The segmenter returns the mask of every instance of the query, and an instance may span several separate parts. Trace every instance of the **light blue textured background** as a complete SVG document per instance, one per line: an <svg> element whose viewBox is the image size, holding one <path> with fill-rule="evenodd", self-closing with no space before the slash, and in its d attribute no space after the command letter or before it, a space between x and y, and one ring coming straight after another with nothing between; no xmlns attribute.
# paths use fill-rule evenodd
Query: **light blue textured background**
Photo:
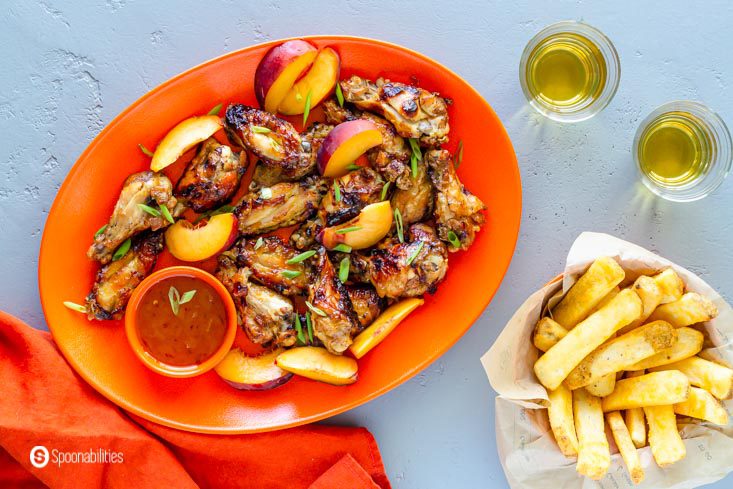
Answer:
<svg viewBox="0 0 733 489"><path fill-rule="evenodd" d="M694 270L729 299L733 298L733 262L730 247L733 236L733 178L705 201L683 205L654 200L637 182L629 151L637 124L653 108L672 99L694 99L707 103L733 124L733 59L733 3L727 1L685 2L596 1L420 2L235 1L113 0L95 2L51 0L5 0L0 10L0 233L0 307L41 328L46 328L37 293L36 266L42 229L55 193L72 164L96 133L126 106L164 80L207 59L258 42L297 35L337 33L380 38L418 50L455 70L484 95L504 122L517 151L524 187L524 207L521 234L511 268L491 305L459 343L416 378L367 405L334 418L331 423L365 425L377 436L391 481L399 489L506 487L506 482L497 457L493 432L494 396L478 360L525 297L561 269L568 247L582 230L604 231L634 241ZM608 108L589 122L564 126L549 122L528 110L517 79L519 57L526 42L544 25L563 19L584 19L611 37L621 56L622 73L619 91ZM731 487L733 475L711 487Z"/></svg>

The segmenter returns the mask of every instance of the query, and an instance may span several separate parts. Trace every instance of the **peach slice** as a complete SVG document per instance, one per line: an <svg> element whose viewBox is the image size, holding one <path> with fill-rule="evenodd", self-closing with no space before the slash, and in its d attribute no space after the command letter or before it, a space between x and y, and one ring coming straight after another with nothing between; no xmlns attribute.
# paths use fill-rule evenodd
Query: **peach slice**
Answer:
<svg viewBox="0 0 733 489"><path fill-rule="evenodd" d="M338 80L340 65L340 59L337 53L332 48L326 47L318 53L310 69L291 89L280 104L278 110L283 115L296 115L305 113L307 94L311 92L310 108L314 107L332 93Z"/></svg>
<svg viewBox="0 0 733 489"><path fill-rule="evenodd" d="M382 136L375 124L367 120L359 119L341 123L331 130L323 142L317 154L318 168L322 175L328 177L338 177L348 173L347 167L369 149L382 144Z"/></svg>
<svg viewBox="0 0 733 489"><path fill-rule="evenodd" d="M255 356L249 356L238 348L233 348L213 370L228 384L236 389L245 390L268 390L282 385L291 379L293 374L283 370L276 365L276 358L285 350L281 349Z"/></svg>
<svg viewBox="0 0 733 489"><path fill-rule="evenodd" d="M297 80L313 63L318 51L312 44L302 40L291 40L272 48L268 51L258 65L255 74L254 86L257 99L261 107L268 112L275 113L278 107Z"/></svg>
<svg viewBox="0 0 733 489"><path fill-rule="evenodd" d="M423 304L424 300L420 298L409 298L401 301L389 307L369 326L356 337L349 349L352 354L358 359L362 357L389 335L403 319L419 306Z"/></svg>
<svg viewBox="0 0 733 489"><path fill-rule="evenodd" d="M213 115L207 115L205 116L197 116L191 117L183 121L170 130L157 147L152 158L150 170L159 171L172 164L185 152L197 144L207 139L222 128L222 122L219 116Z"/></svg>
<svg viewBox="0 0 733 489"><path fill-rule="evenodd" d="M189 262L200 261L207 259L226 249L233 242L237 235L237 219L234 214L228 213L211 216L204 225L194 225L185 220L179 220L165 231L165 239L167 247L173 256L180 260Z"/></svg>
<svg viewBox="0 0 733 489"><path fill-rule="evenodd" d="M287 350L279 355L276 360L277 366L289 372L314 380L337 385L346 385L356 382L358 367L357 363L353 358L331 354L325 348L319 347L307 346Z"/></svg>
<svg viewBox="0 0 733 489"><path fill-rule="evenodd" d="M324 228L318 236L320 241L326 248L331 249L342 243L354 249L362 249L370 247L380 241L389 231L392 225L393 213L389 200L368 205L361 210L360 214L348 222L335 226Z"/></svg>

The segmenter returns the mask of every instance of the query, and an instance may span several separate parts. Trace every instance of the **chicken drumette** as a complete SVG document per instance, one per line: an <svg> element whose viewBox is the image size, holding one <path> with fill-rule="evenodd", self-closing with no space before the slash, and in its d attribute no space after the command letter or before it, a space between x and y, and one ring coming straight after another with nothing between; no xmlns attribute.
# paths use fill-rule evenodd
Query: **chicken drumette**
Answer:
<svg viewBox="0 0 733 489"><path fill-rule="evenodd" d="M400 188L395 189L390 200L393 208L398 210L404 224L407 225L418 222L428 218L432 213L434 201L434 193L433 186L427 174L427 166L424 160L417 160L417 173L415 178L411 179L409 187L404 189Z"/></svg>
<svg viewBox="0 0 733 489"><path fill-rule="evenodd" d="M350 284L345 286L347 292L358 320L359 326L357 333L361 331L372 323L381 313L385 309L386 300L380 297L372 286L364 284Z"/></svg>

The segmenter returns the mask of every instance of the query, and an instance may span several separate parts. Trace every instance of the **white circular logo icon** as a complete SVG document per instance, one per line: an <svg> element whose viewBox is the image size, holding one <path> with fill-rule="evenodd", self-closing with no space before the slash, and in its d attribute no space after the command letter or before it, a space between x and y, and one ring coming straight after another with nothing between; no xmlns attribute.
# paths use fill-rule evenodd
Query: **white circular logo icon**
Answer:
<svg viewBox="0 0 733 489"><path fill-rule="evenodd" d="M45 467L48 463L50 458L48 449L44 446L39 445L32 448L30 452L30 461L33 466L37 468L41 468Z"/></svg>

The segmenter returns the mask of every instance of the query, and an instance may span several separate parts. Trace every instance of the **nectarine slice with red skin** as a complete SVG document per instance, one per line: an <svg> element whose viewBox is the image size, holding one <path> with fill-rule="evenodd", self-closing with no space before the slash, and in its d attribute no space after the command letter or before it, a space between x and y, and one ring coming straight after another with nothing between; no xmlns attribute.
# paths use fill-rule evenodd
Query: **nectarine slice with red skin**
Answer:
<svg viewBox="0 0 733 489"><path fill-rule="evenodd" d="M383 143L382 134L375 124L367 120L358 119L341 123L331 130L323 142L317 154L318 168L322 175L328 177L338 177L348 173L347 167L368 150Z"/></svg>
<svg viewBox="0 0 733 489"><path fill-rule="evenodd" d="M358 375L358 366L356 361L352 358L333 354L321 347L306 346L286 350L277 357L276 364L284 370L310 379L336 385L347 385L356 382Z"/></svg>
<svg viewBox="0 0 733 489"><path fill-rule="evenodd" d="M326 248L332 249L339 244L345 244L354 249L363 249L374 245L384 238L391 229L393 218L393 212L389 201L382 201L368 205L362 209L357 217L343 224L325 228L319 234L319 239Z"/></svg>
<svg viewBox="0 0 733 489"><path fill-rule="evenodd" d="M260 105L265 111L274 113L300 76L311 66L318 52L313 45L303 40L290 40L272 48L268 51L258 65L255 74L254 86L255 94Z"/></svg>
<svg viewBox="0 0 733 489"><path fill-rule="evenodd" d="M423 298L410 298L401 301L389 307L376 318L374 322L358 335L350 346L349 351L353 354L355 358L359 359L380 343L396 328L399 323L415 309L424 303Z"/></svg>
<svg viewBox="0 0 733 489"><path fill-rule="evenodd" d="M166 229L165 237L166 245L173 256L180 260L190 262L201 261L209 258L226 249L237 238L237 218L231 212L210 217L207 222L196 226L185 220L180 220Z"/></svg>
<svg viewBox="0 0 733 489"><path fill-rule="evenodd" d="M152 171L159 171L172 164L185 152L194 146L209 138L220 129L222 128L222 122L220 117L215 115L208 115L204 116L196 116L186 119L170 130L157 147L153 155L150 167Z"/></svg>
<svg viewBox="0 0 733 489"><path fill-rule="evenodd" d="M238 348L233 348L215 368L215 372L229 385L236 389L245 390L268 390L283 385L292 378L293 374L283 370L276 365L276 359L284 350L280 349L255 356L248 355Z"/></svg>
<svg viewBox="0 0 733 489"><path fill-rule="evenodd" d="M336 51L328 46L319 52L309 70L288 92L277 110L283 115L299 115L305 112L306 101L308 93L310 93L310 108L313 108L332 93L339 78L340 64L340 59Z"/></svg>

